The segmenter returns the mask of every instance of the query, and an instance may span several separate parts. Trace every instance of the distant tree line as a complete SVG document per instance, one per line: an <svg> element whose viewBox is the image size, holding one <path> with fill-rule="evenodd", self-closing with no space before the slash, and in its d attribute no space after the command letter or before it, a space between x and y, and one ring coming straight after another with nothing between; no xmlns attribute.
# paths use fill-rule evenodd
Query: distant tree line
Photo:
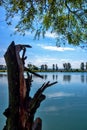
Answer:
<svg viewBox="0 0 87 130"><path fill-rule="evenodd" d="M72 68L70 63L65 63L63 64L64 70L71 70Z"/></svg>
<svg viewBox="0 0 87 130"><path fill-rule="evenodd" d="M59 71L59 68L57 64L52 64L52 68L47 68L49 67L45 64L42 64L40 70L44 70L45 71L50 70L55 71ZM67 71L72 69L72 68L70 63L64 63L63 66L64 70L66 70Z"/></svg>
<svg viewBox="0 0 87 130"><path fill-rule="evenodd" d="M51 71L49 70L54 71L59 71L60 69L57 64L52 64L52 68L49 68L47 64L43 64L39 67L36 66L31 64L28 64L29 69L33 70L46 71ZM63 63L63 69L61 70L65 71L69 71L73 70L72 67L71 63L67 62L69 63ZM80 68L81 69L77 69L77 70L81 70L82 71L87 70L87 61L86 63L82 62L81 61ZM79 68L79 66L77 67Z"/></svg>
<svg viewBox="0 0 87 130"><path fill-rule="evenodd" d="M7 69L6 65L0 65L0 70L6 70Z"/></svg>
<svg viewBox="0 0 87 130"><path fill-rule="evenodd" d="M28 64L27 67L32 70L37 70L40 69L36 66L32 64Z"/></svg>
<svg viewBox="0 0 87 130"><path fill-rule="evenodd" d="M43 64L39 67L37 67L37 66L30 63L30 64L27 65L29 69L37 71L59 71L60 69L57 64L52 64L52 66L50 69L47 64ZM69 71L73 70L72 67L71 63L67 62L69 63L63 63L63 69L61 69L65 71ZM80 68L81 71L87 70L87 61L86 63L82 62L81 61ZM6 70L6 66L4 65L0 65L0 70ZM77 71L80 69L76 69ZM79 68L79 67L78 66L78 68Z"/></svg>
<svg viewBox="0 0 87 130"><path fill-rule="evenodd" d="M86 70L85 69L87 70L87 61L86 63L82 62L80 66L81 71L82 70Z"/></svg>

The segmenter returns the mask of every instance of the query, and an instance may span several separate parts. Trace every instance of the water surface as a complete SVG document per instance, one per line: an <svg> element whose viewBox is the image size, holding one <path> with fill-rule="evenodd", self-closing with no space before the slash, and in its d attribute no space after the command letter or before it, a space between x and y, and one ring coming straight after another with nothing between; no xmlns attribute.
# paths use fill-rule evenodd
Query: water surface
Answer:
<svg viewBox="0 0 87 130"><path fill-rule="evenodd" d="M66 73L61 72L63 73L42 73L40 74L44 76L44 79L33 77L33 81L31 92L31 96L33 96L36 91L44 82L50 81L52 82L57 81L59 82L55 85L47 89L44 93L46 96L46 100L42 102L40 108L37 110L36 117L38 116L42 118L43 128L42 130L87 130L87 73L70 73L64 72ZM5 75L1 75L0 73L0 128L1 126L0 130L2 130L2 129L5 124L5 118L3 115L3 111L7 108L8 104L8 93L7 76Z"/></svg>

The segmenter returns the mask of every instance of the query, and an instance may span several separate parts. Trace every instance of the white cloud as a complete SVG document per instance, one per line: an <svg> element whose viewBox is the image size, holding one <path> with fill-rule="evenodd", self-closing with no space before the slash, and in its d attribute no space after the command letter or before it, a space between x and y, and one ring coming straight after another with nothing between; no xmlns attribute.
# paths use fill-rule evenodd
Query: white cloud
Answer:
<svg viewBox="0 0 87 130"><path fill-rule="evenodd" d="M72 68L80 68L81 61L82 62L87 62L83 60L74 60L66 58L64 59L62 59L60 60L61 64L66 63L71 63Z"/></svg>
<svg viewBox="0 0 87 130"><path fill-rule="evenodd" d="M48 55L42 55L44 56L37 55L35 56L34 54L34 57L29 58L29 61L33 64L38 65L36 66L41 66L43 64L47 64L49 66L47 67L52 67L53 62L54 64L58 62L58 59L51 57Z"/></svg>
<svg viewBox="0 0 87 130"><path fill-rule="evenodd" d="M33 56L29 58L29 62L28 60L27 63L31 62L32 64L36 64L35 65L40 67L42 64L47 64L49 68L53 68L52 67L53 64L57 64L59 68L63 68L63 63L69 63L67 62L71 63L72 68L80 68L80 65L82 61L80 60L74 60L66 58L64 59L56 57L52 57L49 55L42 55L44 56L36 55L31 55ZM84 62L85 62L85 61L84 60Z"/></svg>
<svg viewBox="0 0 87 130"><path fill-rule="evenodd" d="M3 56L6 51L6 49L5 48L1 48L0 51L0 65L5 65L5 61L4 56Z"/></svg>
<svg viewBox="0 0 87 130"><path fill-rule="evenodd" d="M4 57L0 57L0 65L5 65L5 61Z"/></svg>
<svg viewBox="0 0 87 130"><path fill-rule="evenodd" d="M56 60L54 58L50 58L43 56L36 56L34 57L29 59L29 61L33 64L38 65L36 66L41 66L43 64L47 64L49 67L50 63L51 63ZM28 61L27 62L28 64Z"/></svg>
<svg viewBox="0 0 87 130"><path fill-rule="evenodd" d="M63 47L51 46L43 45L39 44L37 45L46 50L55 51L74 51L76 49L68 47Z"/></svg>

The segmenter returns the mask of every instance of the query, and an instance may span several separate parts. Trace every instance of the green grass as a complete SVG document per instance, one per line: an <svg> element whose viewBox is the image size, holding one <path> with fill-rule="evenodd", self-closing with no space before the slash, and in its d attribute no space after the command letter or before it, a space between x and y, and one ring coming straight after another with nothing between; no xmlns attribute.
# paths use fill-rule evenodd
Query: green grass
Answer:
<svg viewBox="0 0 87 130"><path fill-rule="evenodd" d="M31 70L34 72L87 72L87 70L75 69L71 69L73 70L60 70L56 71L55 69L55 71L51 70L45 70L47 71L43 70ZM0 72L7 72L7 70L0 70Z"/></svg>
<svg viewBox="0 0 87 130"><path fill-rule="evenodd" d="M0 70L0 72L7 72L7 70Z"/></svg>

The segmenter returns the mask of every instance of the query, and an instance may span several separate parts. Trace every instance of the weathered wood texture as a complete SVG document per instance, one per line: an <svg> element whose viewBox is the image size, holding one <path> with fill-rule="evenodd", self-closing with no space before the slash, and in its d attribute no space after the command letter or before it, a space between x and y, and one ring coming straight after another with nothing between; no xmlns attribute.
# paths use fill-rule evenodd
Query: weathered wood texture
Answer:
<svg viewBox="0 0 87 130"><path fill-rule="evenodd" d="M42 76L33 72L27 68L25 67L25 63L26 55L25 57L26 47L30 48L32 46L26 45L15 45L15 44L13 41L9 47L8 47L7 51L4 56L6 61L7 66L8 80L9 98L9 103L8 107L5 111L4 114L7 118L6 124L3 130L41 130L42 128L42 120L39 118L36 119L34 123L34 116L37 109L40 105L41 102L45 99L45 95L42 94L45 89L50 86L58 82L55 82L50 84L50 82L44 83L38 90L35 94L33 98L32 99L29 95L32 82L32 75L29 73L31 73L41 78L42 78ZM27 78L24 77L24 71L27 71ZM22 57L20 57L20 51L23 51Z"/></svg>

